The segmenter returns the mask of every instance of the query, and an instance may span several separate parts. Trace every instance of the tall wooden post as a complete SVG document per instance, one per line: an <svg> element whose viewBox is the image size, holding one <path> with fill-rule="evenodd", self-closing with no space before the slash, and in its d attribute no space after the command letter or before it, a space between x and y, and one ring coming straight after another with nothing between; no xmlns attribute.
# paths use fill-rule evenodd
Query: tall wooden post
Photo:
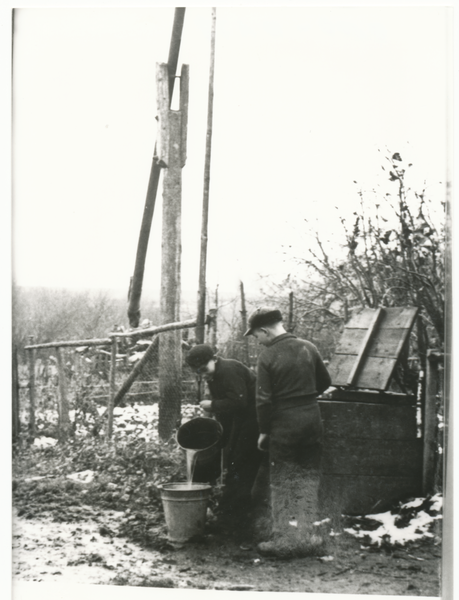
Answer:
<svg viewBox="0 0 459 600"><path fill-rule="evenodd" d="M204 343L205 331L206 280L207 249L208 233L208 222L209 200L212 131L213 111L214 81L215 49L216 15L216 9L212 8L211 42L210 71L209 75L208 106L204 175L201 238L198 302L197 313L196 342L200 344Z"/></svg>
<svg viewBox="0 0 459 600"><path fill-rule="evenodd" d="M249 367L249 338L243 335L247 329L247 314L245 300L244 286L242 280L240 283L241 307L242 335L243 347L243 362Z"/></svg>
<svg viewBox="0 0 459 600"><path fill-rule="evenodd" d="M62 348L56 347L56 352L58 371L59 397L58 400L58 436L59 442L65 442L68 436L70 427L69 406L67 392L67 386L64 361L62 353Z"/></svg>
<svg viewBox="0 0 459 600"><path fill-rule="evenodd" d="M36 435L35 412L35 369L36 349L29 349L28 352L29 385L29 441L33 443ZM34 340L33 336L29 336L29 345L33 345Z"/></svg>
<svg viewBox="0 0 459 600"><path fill-rule="evenodd" d="M17 442L19 438L20 432L20 421L19 414L20 410L19 399L19 385L18 370L17 349L13 344L12 353L12 438L13 442Z"/></svg>
<svg viewBox="0 0 459 600"><path fill-rule="evenodd" d="M181 203L182 183L181 170L186 160L186 132L181 128L186 127L188 103L188 66L182 67L181 84L180 111L169 110L168 70L166 64L157 64L158 105L159 113L159 155L164 167L162 233L161 292L160 302L161 324L178 322L180 318L181 252ZM165 440L169 439L180 416L182 389L181 331L177 330L161 334L159 341L159 420L158 429L161 439Z"/></svg>
<svg viewBox="0 0 459 600"><path fill-rule="evenodd" d="M439 354L431 350L427 350L425 398L423 416L423 476L422 480L423 496L434 492L435 474L436 441L437 427L437 411L436 402L438 387L438 368Z"/></svg>

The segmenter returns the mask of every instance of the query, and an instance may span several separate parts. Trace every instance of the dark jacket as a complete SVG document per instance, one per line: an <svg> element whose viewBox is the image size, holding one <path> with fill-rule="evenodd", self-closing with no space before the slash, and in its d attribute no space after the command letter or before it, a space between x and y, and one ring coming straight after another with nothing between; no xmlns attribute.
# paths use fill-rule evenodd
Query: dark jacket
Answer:
<svg viewBox="0 0 459 600"><path fill-rule="evenodd" d="M218 357L213 378L207 382L212 401L212 411L223 426L225 433L229 435L229 430L235 422L240 423L256 419L255 395L256 377L254 373L242 363L236 360Z"/></svg>
<svg viewBox="0 0 459 600"><path fill-rule="evenodd" d="M256 405L260 433L269 433L273 409L295 404L296 398L300 401L314 398L326 390L331 384L330 376L315 345L308 341L297 338L294 334L286 333L277 337L268 344L260 354L258 359L257 378Z"/></svg>

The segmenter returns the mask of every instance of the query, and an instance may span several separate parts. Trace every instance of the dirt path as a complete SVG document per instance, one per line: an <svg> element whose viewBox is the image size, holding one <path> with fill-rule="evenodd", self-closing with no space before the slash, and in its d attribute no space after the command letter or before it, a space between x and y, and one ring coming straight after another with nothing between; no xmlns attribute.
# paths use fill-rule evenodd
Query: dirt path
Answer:
<svg viewBox="0 0 459 600"><path fill-rule="evenodd" d="M13 515L13 580L21 582L59 583L69 585L97 584L162 588L252 591L262 591L415 596L439 597L440 551L432 541L389 553L362 548L360 542L347 535L336 539L330 555L319 558L295 559L283 561L261 557L254 548L243 550L235 543L220 535L208 533L201 543L189 544L179 550L166 545L161 551L142 547L116 535L117 525L123 513L112 511L100 511L95 517L70 523L54 522L51 518L29 519Z"/></svg>

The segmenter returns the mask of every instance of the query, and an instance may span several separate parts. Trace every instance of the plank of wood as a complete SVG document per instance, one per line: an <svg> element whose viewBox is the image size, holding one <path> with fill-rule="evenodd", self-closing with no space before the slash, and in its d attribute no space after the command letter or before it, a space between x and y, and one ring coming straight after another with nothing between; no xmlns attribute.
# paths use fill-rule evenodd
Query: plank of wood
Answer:
<svg viewBox="0 0 459 600"><path fill-rule="evenodd" d="M368 348L368 356L388 358L398 358L403 348L409 333L409 329L391 328L380 329L377 337L374 338Z"/></svg>
<svg viewBox="0 0 459 600"><path fill-rule="evenodd" d="M362 329L367 329L372 324L374 317L375 309L365 308L359 312L354 314L346 324L345 327L347 329L351 329L355 328Z"/></svg>
<svg viewBox="0 0 459 600"><path fill-rule="evenodd" d="M363 390L341 389L335 389L331 394L331 400L324 398L319 401L322 404L332 401L346 402L367 403L379 403L397 406L398 405L407 405L411 406L416 405L416 399L413 395L409 395L401 393L391 392L382 392L378 390Z"/></svg>
<svg viewBox="0 0 459 600"><path fill-rule="evenodd" d="M322 468L324 473L352 476L360 475L383 476L409 476L422 470L422 444L420 438L411 441L401 440L378 440L339 438L327 438L324 444L324 448Z"/></svg>
<svg viewBox="0 0 459 600"><path fill-rule="evenodd" d="M390 307L383 310L385 314L381 326L385 328L400 328L411 329L418 312L418 307Z"/></svg>
<svg viewBox="0 0 459 600"><path fill-rule="evenodd" d="M388 386L396 365L397 360L394 358L368 357L363 366L355 383L356 387L380 390L385 390Z"/></svg>
<svg viewBox="0 0 459 600"><path fill-rule="evenodd" d="M378 324L383 315L382 309L378 308L374 313L373 318L369 325L358 354L352 368L347 381L348 385L352 385L356 381L359 371L365 363L369 343L376 333Z"/></svg>
<svg viewBox="0 0 459 600"><path fill-rule="evenodd" d="M353 354L357 356L367 333L367 329L357 328L353 329L345 329L336 349L335 354Z"/></svg>
<svg viewBox="0 0 459 600"><path fill-rule="evenodd" d="M187 132L188 116L189 94L189 65L183 64L181 69L180 84L180 110L182 118L181 121L181 166L184 167L186 163L187 153Z"/></svg>
<svg viewBox="0 0 459 600"><path fill-rule="evenodd" d="M397 362L410 333L418 311L417 307L390 307L392 308L365 309L353 316L346 326L336 352L331 361L329 367L333 385L338 386L350 385L360 388L387 390Z"/></svg>
<svg viewBox="0 0 459 600"><path fill-rule="evenodd" d="M348 377L356 358L356 355L339 354L335 354L327 367L332 381L332 385L337 386L343 386L347 385Z"/></svg>
<svg viewBox="0 0 459 600"><path fill-rule="evenodd" d="M156 63L157 106L158 114L158 126L156 150L160 166L167 167L169 162L170 128L169 119L170 115L169 76L167 63Z"/></svg>
<svg viewBox="0 0 459 600"><path fill-rule="evenodd" d="M338 437L349 439L354 437L359 439L410 440L416 439L417 430L416 423L416 406L410 405L371 404L351 402L329 401L323 402L319 401L319 405L324 427L325 438Z"/></svg>

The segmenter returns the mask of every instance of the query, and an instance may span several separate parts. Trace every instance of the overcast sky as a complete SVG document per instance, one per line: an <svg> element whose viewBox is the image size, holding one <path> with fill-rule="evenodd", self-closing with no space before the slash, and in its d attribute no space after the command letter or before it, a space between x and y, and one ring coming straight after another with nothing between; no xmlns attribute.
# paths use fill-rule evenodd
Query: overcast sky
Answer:
<svg viewBox="0 0 459 600"><path fill-rule="evenodd" d="M311 242L304 219L308 219L324 239L338 240L338 216L350 217L358 201L358 192L388 185L381 167L385 152L399 152L412 166L412 182L419 190L425 179L431 196L439 203L444 197L447 151L447 100L451 85L448 58L451 54L448 31L451 15L446 7L300 7L217 8L214 106L207 275L209 287L236 291L241 278L249 292L256 290L260 274L279 278L295 269L294 257L304 257ZM167 62L174 8L17 9L14 32L13 125L13 274L18 285L127 289L132 274L156 135L156 62ZM182 288L196 291L198 278L210 46L211 9L187 7L179 63L191 66L187 163L183 170L183 219ZM146 266L144 291L160 288L161 206L162 191L160 182Z"/></svg>

